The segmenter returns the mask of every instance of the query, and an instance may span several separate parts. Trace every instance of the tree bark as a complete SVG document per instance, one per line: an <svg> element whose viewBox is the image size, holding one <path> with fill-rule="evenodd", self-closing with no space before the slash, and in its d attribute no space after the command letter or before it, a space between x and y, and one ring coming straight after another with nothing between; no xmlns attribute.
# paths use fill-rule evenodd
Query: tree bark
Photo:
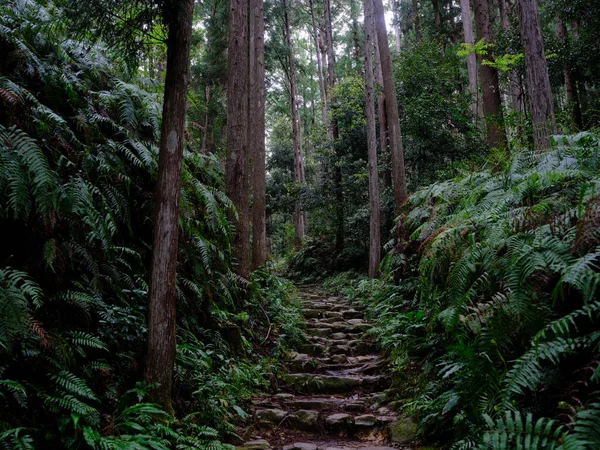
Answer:
<svg viewBox="0 0 600 450"><path fill-rule="evenodd" d="M413 14L413 18L412 16L416 42L418 45L421 41L421 35L419 15L419 0L412 0ZM377 21L377 17L375 20Z"/></svg>
<svg viewBox="0 0 600 450"><path fill-rule="evenodd" d="M178 249L178 224L186 108L186 95L189 76L190 53L193 7L193 0L173 0L164 6L165 21L168 26L167 57L164 101L162 115L159 162L154 221L151 274L149 293L147 350L144 377L147 384L159 383L159 387L151 393L151 400L164 406L168 411L172 412L171 399L173 370L176 348L176 272Z"/></svg>
<svg viewBox="0 0 600 450"><path fill-rule="evenodd" d="M469 90L473 99L472 108L472 112L474 116L480 115L478 106L479 104L477 84L477 71L476 56L474 52L471 52L467 57L467 67L469 83ZM474 43L471 14L469 0L461 0L460 3L464 37L464 42L469 45L473 45Z"/></svg>
<svg viewBox="0 0 600 450"><path fill-rule="evenodd" d="M365 41L364 47L365 51L365 73L367 132L368 156L369 196L370 218L369 259L368 275L372 278L377 278L380 259L381 246L380 229L379 186L379 182L377 166L377 152L375 122L374 91L373 60L372 62L373 44L374 25L373 16L373 5L372 0L364 0L364 7Z"/></svg>
<svg viewBox="0 0 600 450"><path fill-rule="evenodd" d="M579 131L582 127L582 119L581 110L578 97L577 86L570 68L566 64L563 69L563 75L565 91L566 104L569 109L571 118L571 129L574 131ZM564 41L568 39L568 35L566 27L560 19L557 19L556 26L556 34L559 41Z"/></svg>
<svg viewBox="0 0 600 450"><path fill-rule="evenodd" d="M545 55L544 44L541 32L541 24L538 9L537 0L519 0L519 12L521 36L523 43L532 123L535 150L542 151L550 147L549 136L556 132L551 88Z"/></svg>
<svg viewBox="0 0 600 450"><path fill-rule="evenodd" d="M249 107L248 103L249 81L248 0L230 0L229 21L228 56L227 107L227 145L226 168L226 192L237 210L238 214L238 220L232 217L232 222L237 222L232 242L233 251L237 264L236 273L245 278L249 277L250 269L250 228L248 158L248 140L249 132L248 127Z"/></svg>
<svg viewBox="0 0 600 450"><path fill-rule="evenodd" d="M407 199L407 190L403 151L402 138L400 128L398 107L389 48L382 0L373 0L376 32L379 47L385 99L392 165L392 175L394 187L394 200L396 216L400 213L400 209Z"/></svg>
<svg viewBox="0 0 600 450"><path fill-rule="evenodd" d="M294 162L294 180L298 187L302 184L303 172L301 154L299 123L297 97L297 86L295 70L295 64L292 44L288 10L286 0L282 0L284 19L284 38L288 51L288 75L290 108L292 123ZM294 218L295 236L294 244L296 250L300 250L305 233L304 222L300 200L298 197L295 202Z"/></svg>
<svg viewBox="0 0 600 450"><path fill-rule="evenodd" d="M333 177L336 201L335 208L335 220L336 226L335 247L337 251L342 251L344 244L344 215L343 198L342 175L341 168L336 160L333 169ZM326 31L326 38L328 69L328 84L329 90L328 99L332 102L332 91L335 86L335 55L333 45L333 39L330 0L324 0L325 23ZM338 137L338 123L334 118L330 125L329 137L332 144L336 149L336 154L338 161L341 157L336 144Z"/></svg>
<svg viewBox="0 0 600 450"><path fill-rule="evenodd" d="M264 49L264 0L250 0L250 18L249 22L250 34L249 83L249 145L252 158L252 190L253 194L252 215L252 267L257 268L262 266L266 263L267 255L266 230L266 178L265 155L265 100L264 96L265 82Z"/></svg>
<svg viewBox="0 0 600 450"><path fill-rule="evenodd" d="M483 112L486 122L488 145L492 148L506 145L506 137L502 128L501 101L497 69L485 64L484 61L488 61L493 62L493 57L490 50L487 55L482 56L482 60L479 68L480 80L483 97ZM490 21L488 0L474 0L474 5L475 19L477 35L478 40L484 39L486 43L491 43L493 39Z"/></svg>
<svg viewBox="0 0 600 450"><path fill-rule="evenodd" d="M392 0L393 18L393 24L395 40L395 44L396 56L400 55L401 51L401 42L400 21L400 17L398 9L399 5L397 0Z"/></svg>
<svg viewBox="0 0 600 450"><path fill-rule="evenodd" d="M319 85L320 91L322 124L327 130L329 126L327 114L327 97L325 89L323 70L323 67L321 59L319 41L317 28L314 7L314 1L310 0L310 9L311 13L313 37L315 45Z"/></svg>
<svg viewBox="0 0 600 450"><path fill-rule="evenodd" d="M516 111L524 112L523 101L523 92L520 77L515 68L508 71L509 91L509 97L510 95L512 109ZM498 0L501 24L502 29L505 31L509 30L510 25L509 18L512 14L512 6L509 0Z"/></svg>
<svg viewBox="0 0 600 450"><path fill-rule="evenodd" d="M392 188L393 184L392 182L391 167L388 136L385 97L383 90L383 77L381 67L381 62L378 41L374 36L374 47L376 67L376 76L378 88L378 94L377 98L378 104L379 134L379 143L382 157L386 165L383 174L383 180L386 188Z"/></svg>

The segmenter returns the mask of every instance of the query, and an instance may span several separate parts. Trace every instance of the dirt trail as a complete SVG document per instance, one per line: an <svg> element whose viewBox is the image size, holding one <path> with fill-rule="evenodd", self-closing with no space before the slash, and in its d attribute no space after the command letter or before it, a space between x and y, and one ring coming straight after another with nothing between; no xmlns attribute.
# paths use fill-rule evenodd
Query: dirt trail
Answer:
<svg viewBox="0 0 600 450"><path fill-rule="evenodd" d="M362 308L341 297L329 296L316 287L305 287L301 293L308 342L291 354L287 365L288 373L279 378L279 394L254 399L253 408L255 424L245 431L246 443L237 449L244 450L266 450L270 448L288 450L376 450L411 449L416 447L406 446L414 437L416 427L410 420L399 418L396 413L386 406L388 398L385 392L390 383L390 378L386 371L385 360L370 341L364 338L364 332L372 326L364 320Z"/></svg>

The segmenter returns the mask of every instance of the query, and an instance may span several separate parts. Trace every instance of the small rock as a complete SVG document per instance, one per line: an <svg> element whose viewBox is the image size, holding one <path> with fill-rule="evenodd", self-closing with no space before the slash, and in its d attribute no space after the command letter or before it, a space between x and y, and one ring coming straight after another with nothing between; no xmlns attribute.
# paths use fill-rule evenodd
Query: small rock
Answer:
<svg viewBox="0 0 600 450"><path fill-rule="evenodd" d="M287 416L287 412L279 409L260 409L255 412L255 415L258 421L262 423L278 424Z"/></svg>
<svg viewBox="0 0 600 450"><path fill-rule="evenodd" d="M274 396L274 397L280 399L293 399L294 397L294 395L289 393L279 393Z"/></svg>
<svg viewBox="0 0 600 450"><path fill-rule="evenodd" d="M308 329L307 332L308 333L316 336L325 337L329 336L332 332L332 328L325 328L321 327L323 328L316 328Z"/></svg>
<svg viewBox="0 0 600 450"><path fill-rule="evenodd" d="M332 428L342 428L350 426L353 424L353 418L351 415L343 413L338 413L328 416L325 420L326 425Z"/></svg>
<svg viewBox="0 0 600 450"><path fill-rule="evenodd" d="M381 407L377 409L376 412L379 415L392 415L394 414L393 411L386 407Z"/></svg>
<svg viewBox="0 0 600 450"><path fill-rule="evenodd" d="M395 421L390 424L390 437L392 442L400 444L406 444L412 442L416 439L418 426L412 419L408 417L401 417Z"/></svg>
<svg viewBox="0 0 600 450"><path fill-rule="evenodd" d="M352 325L357 325L362 324L364 323L363 319L357 318L353 319L348 319L347 322Z"/></svg>
<svg viewBox="0 0 600 450"><path fill-rule="evenodd" d="M377 422L377 418L373 415L367 414L365 415L357 416L354 418L354 422L357 427L374 427Z"/></svg>
<svg viewBox="0 0 600 450"><path fill-rule="evenodd" d="M346 339L347 335L344 333L338 332L333 334L329 337L333 340L341 340Z"/></svg>
<svg viewBox="0 0 600 450"><path fill-rule="evenodd" d="M398 450L392 447L376 446L370 446L366 447L360 447L356 450Z"/></svg>
<svg viewBox="0 0 600 450"><path fill-rule="evenodd" d="M267 441L263 439L256 439L258 440L254 440L246 442L241 446L237 447L238 450L269 450L271 447L268 441Z"/></svg>
<svg viewBox="0 0 600 450"><path fill-rule="evenodd" d="M315 410L298 410L289 417L292 419L293 424L302 429L312 429L317 426L319 416L319 412Z"/></svg>
<svg viewBox="0 0 600 450"><path fill-rule="evenodd" d="M336 345L331 347L330 346L329 352L332 354L343 354L348 355L346 354L351 354L352 351L350 346L346 345Z"/></svg>
<svg viewBox="0 0 600 450"><path fill-rule="evenodd" d="M317 450L317 446L313 444L309 443L294 443L283 447L283 450Z"/></svg>
<svg viewBox="0 0 600 450"><path fill-rule="evenodd" d="M373 403L382 403L386 401L387 399L387 395L384 393L375 393L371 395L370 400Z"/></svg>
<svg viewBox="0 0 600 450"><path fill-rule="evenodd" d="M342 364L347 362L347 356L342 354L337 354L339 355L332 355L330 359L332 363L337 364Z"/></svg>
<svg viewBox="0 0 600 450"><path fill-rule="evenodd" d="M344 408L349 411L359 411L363 410L365 406L363 402L354 402L350 403L347 403Z"/></svg>

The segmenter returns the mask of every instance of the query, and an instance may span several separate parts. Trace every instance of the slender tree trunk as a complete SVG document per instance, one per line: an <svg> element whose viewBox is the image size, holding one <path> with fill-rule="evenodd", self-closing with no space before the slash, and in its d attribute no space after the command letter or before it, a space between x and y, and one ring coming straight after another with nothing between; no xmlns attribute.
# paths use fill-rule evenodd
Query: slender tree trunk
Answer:
<svg viewBox="0 0 600 450"><path fill-rule="evenodd" d="M413 11L413 27L414 27L416 43L419 44L421 41L421 35L419 15L419 0L412 0ZM375 20L377 21L377 17Z"/></svg>
<svg viewBox="0 0 600 450"><path fill-rule="evenodd" d="M320 92L321 104L321 113L322 123L325 128L329 128L327 113L327 97L325 87L323 71L323 67L321 59L319 41L317 28L316 23L314 7L314 1L310 0L310 9L311 13L313 37L315 46L318 74Z"/></svg>
<svg viewBox="0 0 600 450"><path fill-rule="evenodd" d="M400 128L398 107L390 54L382 0L373 0L376 32L379 48L383 80L387 118L387 124L389 132L390 148L392 164L392 175L394 187L394 202L396 215L400 214L400 209L407 199L407 190L403 151L402 138Z"/></svg>
<svg viewBox="0 0 600 450"><path fill-rule="evenodd" d="M566 64L563 70L563 75L566 100L566 104L570 112L571 118L571 129L575 131L582 129L582 121L581 110L578 98L577 86L574 79L571 69ZM556 33L557 37L560 41L564 41L568 39L567 29L563 22L559 19L557 19L556 26Z"/></svg>
<svg viewBox="0 0 600 450"><path fill-rule="evenodd" d="M509 93L511 101L512 109L516 111L522 112L524 111L523 104L523 95L520 77L515 68L508 71ZM512 14L512 6L509 0L498 0L500 14L501 26L504 31L506 31L510 28L509 18ZM509 53L512 49L508 49Z"/></svg>
<svg viewBox="0 0 600 450"><path fill-rule="evenodd" d="M204 119L203 132L201 146L201 153L208 153L207 143L207 139L209 127L209 117L210 91L210 86L207 84L205 87L205 114Z"/></svg>
<svg viewBox="0 0 600 450"><path fill-rule="evenodd" d="M292 123L294 162L294 180L299 187L302 183L302 174L303 174L300 136L297 97L297 87L293 49L291 39L291 34L287 4L286 0L282 0L284 16L284 38L288 51L288 80L289 86L290 108ZM300 200L298 197L295 203L294 219L295 235L295 241L294 243L296 250L300 250L305 233L304 226L304 220Z"/></svg>
<svg viewBox="0 0 600 450"><path fill-rule="evenodd" d="M434 20L436 27L436 31L440 33L441 25L441 14L440 9L439 0L431 0L433 9L434 11Z"/></svg>
<svg viewBox="0 0 600 450"><path fill-rule="evenodd" d="M252 264L255 269L266 264L267 254L266 231L266 178L265 155L265 108L264 99L265 77L264 54L264 5L263 0L250 0L250 17L249 26L250 30L249 87L249 145L252 158L252 190L253 194L252 215Z"/></svg>
<svg viewBox="0 0 600 450"><path fill-rule="evenodd" d="M486 122L488 144L490 148L502 146L506 146L506 137L502 128L501 101L497 69L483 63L486 60L493 61L493 57L491 51L482 57L482 62L479 67L480 80L483 97L483 111ZM492 33L490 21L488 0L473 0L474 4L475 20L478 40L483 39L488 43L492 43Z"/></svg>
<svg viewBox="0 0 600 450"><path fill-rule="evenodd" d="M477 69L476 56L474 52L471 52L467 57L467 67L469 82L469 90L473 99L472 110L473 115L475 116L479 115L478 104L479 106L477 83ZM464 40L466 44L473 45L474 43L471 14L469 0L461 0L460 2L464 36Z"/></svg>
<svg viewBox="0 0 600 450"><path fill-rule="evenodd" d="M167 46L167 62L161 131L158 176L155 198L154 226L148 312L148 330L146 360L144 377L147 384L159 383L159 387L152 392L151 399L172 412L171 402L172 382L176 345L176 270L178 250L178 224L186 108L186 96L190 59L190 49L192 25L193 0L178 0L165 5L165 19L169 27Z"/></svg>
<svg viewBox="0 0 600 450"><path fill-rule="evenodd" d="M365 73L366 101L367 131L368 156L369 196L370 218L369 261L368 275L372 278L376 278L378 274L378 269L380 261L380 239L379 180L377 166L377 152L375 122L373 60L372 62L374 26L373 9L372 0L365 0L364 5L365 43L364 47L365 51Z"/></svg>
<svg viewBox="0 0 600 450"><path fill-rule="evenodd" d="M538 9L537 0L519 0L519 9L521 36L523 43L529 95L535 148L539 151L549 148L550 143L549 136L556 132L552 96L547 64L545 57L544 44L541 32L541 24Z"/></svg>
<svg viewBox="0 0 600 450"><path fill-rule="evenodd" d="M249 79L248 0L230 0L229 21L227 107L227 145L226 168L226 192L236 208L238 213L238 218L232 244L234 255L237 261L236 273L243 277L248 277L250 272L251 253L250 244L250 225L251 218L249 208L248 143L249 129L248 125L249 111Z"/></svg>
<svg viewBox="0 0 600 450"><path fill-rule="evenodd" d="M397 0L391 0L392 4L393 14L393 24L395 40L395 44L396 56L400 55L401 51L401 42L400 21L400 17L398 9L399 5Z"/></svg>
<svg viewBox="0 0 600 450"><path fill-rule="evenodd" d="M379 134L379 141L382 157L386 165L383 174L384 185L388 188L393 188L392 180L388 133L387 124L387 118L385 100L385 96L383 90L383 76L381 68L381 61L379 49L378 40L374 37L374 47L376 67L376 76L378 88L378 94L377 98L378 104Z"/></svg>
<svg viewBox="0 0 600 450"><path fill-rule="evenodd" d="M336 231L335 246L336 250L341 251L344 245L344 217L343 196L342 175L341 168L337 162L333 167L334 172L333 176L336 201L335 210ZM329 93L328 97L331 102L332 99L331 92L335 85L335 57L333 45L332 21L331 17L330 0L324 0L327 51L328 69L328 79ZM338 160L341 158L336 142L338 138L338 126L337 122L334 118L330 125L330 129L329 136L332 143L335 147Z"/></svg>

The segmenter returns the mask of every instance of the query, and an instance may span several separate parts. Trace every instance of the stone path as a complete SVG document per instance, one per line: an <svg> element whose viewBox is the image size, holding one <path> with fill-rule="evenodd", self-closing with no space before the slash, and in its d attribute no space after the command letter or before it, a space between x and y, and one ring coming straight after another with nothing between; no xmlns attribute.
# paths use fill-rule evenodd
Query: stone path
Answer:
<svg viewBox="0 0 600 450"><path fill-rule="evenodd" d="M396 413L386 406L388 399L385 391L391 382L385 370L385 360L363 335L370 326L363 318L362 308L341 297L329 297L317 288L307 288L301 293L308 341L292 354L287 364L289 373L279 377L280 392L274 395L254 399L253 408L254 424L244 432L245 444L238 450L266 450L270 448L288 450L393 450L392 446L405 449L414 448L404 446L414 438L415 425L408 420L397 417Z"/></svg>

